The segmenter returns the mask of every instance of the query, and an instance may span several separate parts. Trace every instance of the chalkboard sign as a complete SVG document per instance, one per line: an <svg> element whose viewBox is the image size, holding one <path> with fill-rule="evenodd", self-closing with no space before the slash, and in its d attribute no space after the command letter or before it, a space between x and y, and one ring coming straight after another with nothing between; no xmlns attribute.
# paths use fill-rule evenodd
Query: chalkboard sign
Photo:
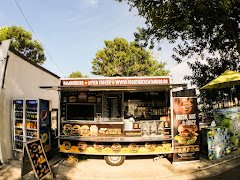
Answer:
<svg viewBox="0 0 240 180"><path fill-rule="evenodd" d="M21 175L22 177L28 173L32 170L34 170L35 175L37 179L41 179L45 177L47 174L51 173L51 171L46 155L44 151L43 146L39 138L35 140L31 141L25 143L24 145L22 163L22 168Z"/></svg>

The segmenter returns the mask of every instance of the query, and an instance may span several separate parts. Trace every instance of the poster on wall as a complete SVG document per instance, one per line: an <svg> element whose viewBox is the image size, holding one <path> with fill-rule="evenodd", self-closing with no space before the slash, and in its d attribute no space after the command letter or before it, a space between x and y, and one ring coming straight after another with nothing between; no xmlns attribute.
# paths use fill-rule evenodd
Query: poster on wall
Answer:
<svg viewBox="0 0 240 180"><path fill-rule="evenodd" d="M174 131L174 147L173 162L183 162L190 161L199 160L199 150L200 152L199 143L199 124L197 116L198 118L197 98L193 97L174 97L173 100L173 109Z"/></svg>
<svg viewBox="0 0 240 180"><path fill-rule="evenodd" d="M121 110L122 100L122 95L120 94L105 94L103 97L103 111L102 117L103 115L103 121L116 121L121 119L121 115L122 109Z"/></svg>

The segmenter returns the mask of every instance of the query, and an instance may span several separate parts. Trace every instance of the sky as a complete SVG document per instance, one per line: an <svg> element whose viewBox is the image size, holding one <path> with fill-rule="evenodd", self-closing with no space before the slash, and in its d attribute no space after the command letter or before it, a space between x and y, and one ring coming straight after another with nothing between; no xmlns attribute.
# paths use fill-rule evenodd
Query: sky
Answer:
<svg viewBox="0 0 240 180"><path fill-rule="evenodd" d="M144 19L138 15L136 10L129 11L129 6L125 3L120 3L114 0L43 0L5 0L1 2L0 11L0 27L13 25L22 26L26 29L33 32L33 37L41 42L44 47L47 59L42 66L61 77L67 77L72 71L80 71L83 75L87 75L89 77L95 77L91 73L92 66L91 62L98 50L103 49L105 40L112 40L116 37L121 37L126 39L129 41L133 41L136 28L144 26ZM162 47L161 51L156 50L152 51L159 61L168 63L167 64L166 68L171 70L171 74L178 79L174 81L182 81L182 74L186 74L186 70L187 66L183 64L175 66L176 62L171 58L173 45L167 43L167 41L163 41L160 45ZM23 13L28 21L27 23L20 11L15 1L17 1ZM29 27L28 23L30 24L31 28ZM178 70L183 69L182 72ZM177 69L178 73L175 72Z"/></svg>

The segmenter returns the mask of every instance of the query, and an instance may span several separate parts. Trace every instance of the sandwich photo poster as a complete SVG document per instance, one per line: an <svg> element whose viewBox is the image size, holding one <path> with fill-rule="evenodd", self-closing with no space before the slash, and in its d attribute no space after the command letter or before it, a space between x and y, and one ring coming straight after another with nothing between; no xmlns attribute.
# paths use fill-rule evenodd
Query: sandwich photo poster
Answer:
<svg viewBox="0 0 240 180"><path fill-rule="evenodd" d="M197 98L195 97L173 97L173 128L174 147L173 162L179 162L194 161L199 160L199 156L200 152L199 143L200 139L199 134L199 126L198 115Z"/></svg>

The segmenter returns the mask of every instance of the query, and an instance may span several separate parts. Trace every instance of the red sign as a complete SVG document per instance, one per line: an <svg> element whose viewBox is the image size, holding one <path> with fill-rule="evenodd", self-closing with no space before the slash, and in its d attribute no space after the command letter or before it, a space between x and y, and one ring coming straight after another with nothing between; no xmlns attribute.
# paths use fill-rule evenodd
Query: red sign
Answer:
<svg viewBox="0 0 240 180"><path fill-rule="evenodd" d="M120 78L95 78L89 79L91 78L72 79L65 79L61 80L61 85L66 86L84 86L82 87L89 86L126 86L145 85L166 85L170 84L170 78L168 77L140 77L142 78L137 77L133 77L129 78L127 77L124 77Z"/></svg>

